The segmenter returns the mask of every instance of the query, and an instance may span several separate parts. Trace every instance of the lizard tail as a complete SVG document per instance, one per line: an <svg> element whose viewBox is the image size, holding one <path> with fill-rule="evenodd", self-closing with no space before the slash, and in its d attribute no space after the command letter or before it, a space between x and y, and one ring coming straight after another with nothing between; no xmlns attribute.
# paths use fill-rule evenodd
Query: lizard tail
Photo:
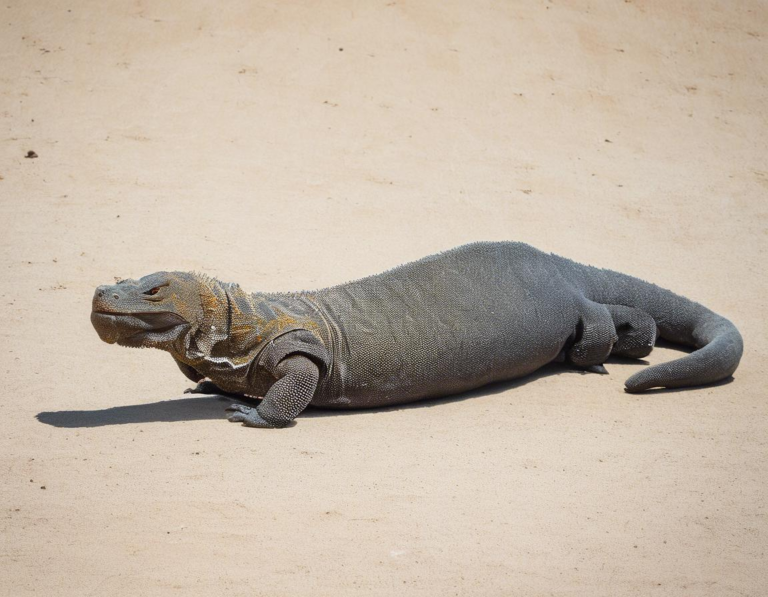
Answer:
<svg viewBox="0 0 768 597"><path fill-rule="evenodd" d="M699 322L693 331L697 350L687 356L665 363L652 366L631 376L625 383L626 391L634 393L658 387L673 388L706 384L716 382L731 376L738 366L743 350L742 338L736 327L728 320L712 312L712 316ZM661 336L665 337L664 326L659 324Z"/></svg>
<svg viewBox="0 0 768 597"><path fill-rule="evenodd" d="M673 361L652 366L628 378L625 383L626 391L634 393L658 387L671 388L709 384L725 379L733 374L739 364L743 351L743 339L733 323L700 304L651 283L618 272L586 266L580 266L570 261L562 260L563 269L571 280L593 301L608 305L623 305L641 310L651 316L656 323L660 337L671 342L694 348L692 353Z"/></svg>

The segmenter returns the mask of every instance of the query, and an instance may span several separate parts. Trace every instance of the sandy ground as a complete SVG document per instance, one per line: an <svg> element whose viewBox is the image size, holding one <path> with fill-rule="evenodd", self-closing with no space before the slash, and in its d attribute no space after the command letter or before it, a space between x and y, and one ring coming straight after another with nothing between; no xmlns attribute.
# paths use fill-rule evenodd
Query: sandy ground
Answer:
<svg viewBox="0 0 768 597"><path fill-rule="evenodd" d="M768 19L765 1L453 1L53 2L8 0L0 8L0 173L2 341L0 595L28 595L460 596L623 595L762 596L768 591L766 327L768 234ZM163 269L199 270L254 290L308 289L342 282L469 241L515 239L592 264L632 273L688 295L737 322L745 338L746 354L732 384L689 391L627 395L621 382L642 364L611 364L608 377L550 368L529 379L453 399L388 410L341 413L310 412L287 431L252 430L225 422L223 400L182 395L189 385L166 354L103 345L88 322L94 286ZM668 361L676 352L658 348L648 361Z"/></svg>

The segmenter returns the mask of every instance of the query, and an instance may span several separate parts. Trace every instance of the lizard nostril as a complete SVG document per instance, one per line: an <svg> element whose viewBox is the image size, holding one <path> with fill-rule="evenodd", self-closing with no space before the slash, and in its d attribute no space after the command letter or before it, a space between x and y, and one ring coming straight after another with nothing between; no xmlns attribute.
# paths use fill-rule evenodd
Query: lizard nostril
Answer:
<svg viewBox="0 0 768 597"><path fill-rule="evenodd" d="M99 298L103 297L104 293L103 291L99 291L97 294L97 295Z"/></svg>
<svg viewBox="0 0 768 597"><path fill-rule="evenodd" d="M114 294L113 297L115 300L119 299L119 295L118 294Z"/></svg>

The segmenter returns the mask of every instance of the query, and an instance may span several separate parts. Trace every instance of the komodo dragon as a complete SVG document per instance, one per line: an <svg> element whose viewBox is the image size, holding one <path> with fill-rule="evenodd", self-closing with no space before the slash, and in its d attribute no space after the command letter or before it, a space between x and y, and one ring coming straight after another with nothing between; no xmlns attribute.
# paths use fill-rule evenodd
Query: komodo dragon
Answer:
<svg viewBox="0 0 768 597"><path fill-rule="evenodd" d="M671 388L712 383L732 375L744 350L740 333L731 322L699 304L635 277L580 264L518 242L485 242L466 245L401 266L378 275L313 292L248 294L237 285L194 273L162 272L97 288L93 299L91 321L103 341L131 347L154 347L169 351L186 377L200 383L196 391L222 391L263 398L256 408L234 403L228 420L254 427L285 427L310 404L331 409L386 406L457 393L493 382L524 376L553 361L565 361L585 370L604 373L603 363L611 355L640 359L650 353L657 337L698 349L684 357L639 371L626 381L626 391L638 392L657 387Z"/></svg>

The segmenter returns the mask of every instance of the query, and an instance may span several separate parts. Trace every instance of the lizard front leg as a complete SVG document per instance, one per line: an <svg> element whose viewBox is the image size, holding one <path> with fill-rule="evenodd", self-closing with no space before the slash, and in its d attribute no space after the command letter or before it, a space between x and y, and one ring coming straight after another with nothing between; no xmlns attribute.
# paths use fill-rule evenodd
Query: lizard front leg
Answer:
<svg viewBox="0 0 768 597"><path fill-rule="evenodd" d="M241 422L246 426L264 428L280 428L286 426L303 411L313 398L319 379L319 369L313 361L303 355L295 354L280 361L274 369L274 374L277 380L270 388L259 406L251 407L235 403L226 409L232 413L228 417L229 422Z"/></svg>
<svg viewBox="0 0 768 597"><path fill-rule="evenodd" d="M187 364L182 362L174 357L174 360L182 373L190 380L197 383L203 380L206 377L200 373L195 369Z"/></svg>
<svg viewBox="0 0 768 597"><path fill-rule="evenodd" d="M174 357L174 360L183 374L192 381L197 383L197 387L185 389L184 394L213 394L226 395L227 393L220 388L213 382L205 379L205 376L192 367L180 361Z"/></svg>

